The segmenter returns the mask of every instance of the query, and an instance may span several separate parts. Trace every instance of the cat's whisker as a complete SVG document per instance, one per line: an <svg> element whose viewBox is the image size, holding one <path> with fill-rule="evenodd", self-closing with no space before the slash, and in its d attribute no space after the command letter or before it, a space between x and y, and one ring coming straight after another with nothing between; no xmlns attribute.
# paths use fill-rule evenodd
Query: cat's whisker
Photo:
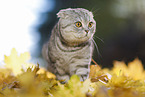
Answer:
<svg viewBox="0 0 145 97"><path fill-rule="evenodd" d="M99 37L94 35L93 37L97 38L98 39L103 43L104 43L104 40Z"/></svg>
<svg viewBox="0 0 145 97"><path fill-rule="evenodd" d="M99 51L98 45L96 43L92 37L92 42L93 42L97 50L98 56L101 56L102 58L102 56Z"/></svg>

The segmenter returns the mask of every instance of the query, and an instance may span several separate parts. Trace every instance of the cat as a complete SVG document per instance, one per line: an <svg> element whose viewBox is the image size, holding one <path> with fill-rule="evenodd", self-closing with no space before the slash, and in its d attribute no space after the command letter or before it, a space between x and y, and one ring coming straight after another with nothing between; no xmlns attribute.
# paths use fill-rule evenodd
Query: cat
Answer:
<svg viewBox="0 0 145 97"><path fill-rule="evenodd" d="M88 78L90 68L90 64L93 52L94 46L92 39L93 39L93 36L96 30L96 22L93 17L94 17L92 13L86 9L82 8L66 8L68 9L63 9L58 12L57 15L59 19L58 23L55 26L52 31L49 41L43 45L42 52L42 54L44 58L48 63L48 70L56 75L56 78L59 80L64 80L67 82L71 76L75 74L79 76L81 81L83 81L87 78Z"/></svg>

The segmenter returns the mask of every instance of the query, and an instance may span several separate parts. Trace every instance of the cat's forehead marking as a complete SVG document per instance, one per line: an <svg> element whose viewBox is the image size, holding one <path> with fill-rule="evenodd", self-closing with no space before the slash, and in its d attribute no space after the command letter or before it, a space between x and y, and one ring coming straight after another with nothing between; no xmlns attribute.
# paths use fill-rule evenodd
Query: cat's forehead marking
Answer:
<svg viewBox="0 0 145 97"><path fill-rule="evenodd" d="M90 21L91 19L89 12L90 11L79 10L75 9L77 10L73 10L74 15L77 15L77 19L81 19L79 20L84 21L85 20L86 21Z"/></svg>

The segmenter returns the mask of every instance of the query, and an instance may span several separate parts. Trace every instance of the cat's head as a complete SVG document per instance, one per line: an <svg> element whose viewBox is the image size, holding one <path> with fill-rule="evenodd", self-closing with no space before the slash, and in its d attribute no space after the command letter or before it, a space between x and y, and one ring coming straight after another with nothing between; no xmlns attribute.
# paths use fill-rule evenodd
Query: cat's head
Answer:
<svg viewBox="0 0 145 97"><path fill-rule="evenodd" d="M59 11L57 14L58 17L60 18L58 24L59 22L59 28L60 32L59 33L61 36L63 40L64 41L70 45L78 45L83 43L91 39L93 36L95 32L96 28L96 23L93 17L93 16L92 12L89 11L85 9L81 8L71 9L73 8L67 8L69 9L64 9Z"/></svg>

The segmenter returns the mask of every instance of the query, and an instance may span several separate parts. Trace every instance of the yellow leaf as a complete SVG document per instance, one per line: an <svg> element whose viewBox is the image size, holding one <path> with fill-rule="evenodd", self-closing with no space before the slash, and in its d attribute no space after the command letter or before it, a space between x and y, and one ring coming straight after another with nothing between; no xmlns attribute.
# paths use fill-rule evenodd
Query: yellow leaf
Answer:
<svg viewBox="0 0 145 97"><path fill-rule="evenodd" d="M38 74L42 74L46 73L48 78L54 78L55 80L56 76L55 75L50 72L49 72L44 68L40 68L37 73Z"/></svg>
<svg viewBox="0 0 145 97"><path fill-rule="evenodd" d="M114 64L114 66L112 70L114 74L115 73L118 77L119 76L123 74L126 74L127 76L126 72L128 72L126 64L123 62L115 61Z"/></svg>
<svg viewBox="0 0 145 97"><path fill-rule="evenodd" d="M5 67L8 68L12 70L14 75L17 75L21 73L22 71L21 72L22 66L22 65L26 64L26 61L30 59L30 54L27 52L26 52L22 54L21 53L19 57L18 54L15 48L14 47L11 51L11 52L10 56L6 56L6 54L4 57Z"/></svg>
<svg viewBox="0 0 145 97"><path fill-rule="evenodd" d="M116 61L114 62L114 66L112 70L113 72L114 73L119 76L124 75L128 77L130 77L134 79L135 80L139 80L144 79L145 81L145 72L143 68L143 66L140 60L139 59L135 59L135 60L129 63L128 66L123 62Z"/></svg>
<svg viewBox="0 0 145 97"><path fill-rule="evenodd" d="M128 66L128 72L131 77L135 79L133 80L141 80L141 79L145 80L145 72L143 68L143 66L140 60L139 59L135 59L135 60L129 63Z"/></svg>
<svg viewBox="0 0 145 97"><path fill-rule="evenodd" d="M98 66L100 65L91 65L90 68L89 78L94 78L97 72L99 72L101 69L102 68Z"/></svg>

